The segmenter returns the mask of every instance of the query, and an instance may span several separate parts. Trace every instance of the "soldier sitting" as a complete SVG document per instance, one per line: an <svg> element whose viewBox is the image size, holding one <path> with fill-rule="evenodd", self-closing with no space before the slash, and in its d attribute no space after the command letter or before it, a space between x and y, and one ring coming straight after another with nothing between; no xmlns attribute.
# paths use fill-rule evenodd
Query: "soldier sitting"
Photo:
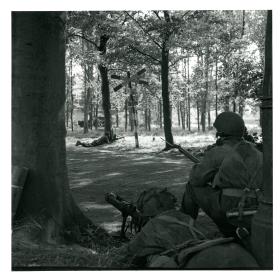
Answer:
<svg viewBox="0 0 280 277"><path fill-rule="evenodd" d="M206 152L203 160L192 168L183 198L181 210L195 219L197 219L199 207L214 221L222 233L226 236L236 236L237 227L241 225L246 228L245 231L250 231L250 222L245 222L242 216L243 210L249 207L255 207L258 203L257 197L258 191L262 189L262 154L252 143L246 142L243 138L245 127L243 119L238 115L232 112L223 112L215 119L214 126L217 131L216 135L218 139L216 144ZM236 222L230 221L227 217L227 212L237 209L239 216Z"/></svg>

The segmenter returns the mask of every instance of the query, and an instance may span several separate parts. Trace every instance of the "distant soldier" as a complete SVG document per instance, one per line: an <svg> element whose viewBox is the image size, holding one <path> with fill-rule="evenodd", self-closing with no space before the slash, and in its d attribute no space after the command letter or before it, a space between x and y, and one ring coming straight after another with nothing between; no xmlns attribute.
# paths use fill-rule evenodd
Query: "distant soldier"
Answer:
<svg viewBox="0 0 280 277"><path fill-rule="evenodd" d="M235 113L231 112L223 112L218 116L213 124L217 131L216 136L218 138L216 144L207 150L203 159L200 163L194 165L191 171L184 195L181 208L183 212L190 215L193 219L197 219L199 207L217 224L222 233L226 236L236 236L237 226L243 225L242 229L246 231L250 229L250 222L245 222L243 216L243 211L247 208L256 207L258 203L257 197L259 192L262 188L262 154L253 144L246 141L243 138L245 127L243 119ZM228 211L237 211L238 217L236 222L230 221L227 216Z"/></svg>

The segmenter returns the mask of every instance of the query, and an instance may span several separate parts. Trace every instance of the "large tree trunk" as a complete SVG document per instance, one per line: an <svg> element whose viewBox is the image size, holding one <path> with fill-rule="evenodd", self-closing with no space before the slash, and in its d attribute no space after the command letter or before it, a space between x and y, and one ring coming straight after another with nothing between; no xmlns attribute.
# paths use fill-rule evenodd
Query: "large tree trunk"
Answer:
<svg viewBox="0 0 280 277"><path fill-rule="evenodd" d="M111 131L111 112L110 95L109 84L108 75L108 71L107 67L102 64L99 64L98 66L99 72L100 70L101 82L102 104L105 122L104 129L104 135L109 135L110 137Z"/></svg>
<svg viewBox="0 0 280 277"><path fill-rule="evenodd" d="M26 167L30 170L17 211L16 218L31 216L37 220L42 226L42 231L45 239L49 241L57 238L60 230L70 224L89 223L74 203L70 193L67 174L65 140L65 117L64 113L65 93L65 59L64 26L61 12L12 12L12 166Z"/></svg>
<svg viewBox="0 0 280 277"><path fill-rule="evenodd" d="M262 117L263 123L263 139L264 143L263 148L263 174L264 196L261 201L258 211L252 222L252 248L257 260L262 267L268 269L272 269L273 265L273 202L273 193L272 189L273 177L272 138L272 95L273 97L272 88L272 15L272 11L270 10L267 15L266 37L265 44L265 68L264 73L263 96L262 102L263 118Z"/></svg>
<svg viewBox="0 0 280 277"><path fill-rule="evenodd" d="M169 142L171 144L173 144L173 137L171 129L171 116L170 107L169 92L168 69L169 51L163 47L162 54L161 70L162 90L163 111L164 130L165 136L165 140ZM170 149L170 144L166 143L166 149Z"/></svg>
<svg viewBox="0 0 280 277"><path fill-rule="evenodd" d="M171 131L172 124L169 95L169 50L167 45L169 38L171 34L169 29L168 31L168 29L170 22L170 18L169 13L168 11L164 11L164 17L167 24L166 25L166 29L163 36L163 41L161 55L161 69L162 91L163 111L164 129L166 144L166 149L170 149L170 145L171 144L175 143L173 141L172 129ZM167 142L171 143L170 144L168 144Z"/></svg>
<svg viewBox="0 0 280 277"><path fill-rule="evenodd" d="M101 84L102 104L103 110L105 123L104 126L104 135L108 135L111 140L111 131L112 127L111 120L111 114L110 93L109 87L108 70L106 66L106 65L101 62L101 63L98 64L98 68L100 72L101 80ZM105 34L104 34L100 36L100 40L98 48L98 50L100 53L100 58L102 59L104 54L106 53L106 49L107 41L109 40L109 36Z"/></svg>

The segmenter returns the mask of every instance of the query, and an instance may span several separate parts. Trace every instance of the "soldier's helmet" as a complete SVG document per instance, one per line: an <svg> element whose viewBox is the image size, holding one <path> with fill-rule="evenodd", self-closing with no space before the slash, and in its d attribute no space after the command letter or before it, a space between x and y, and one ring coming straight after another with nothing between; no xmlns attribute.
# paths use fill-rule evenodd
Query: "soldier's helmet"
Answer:
<svg viewBox="0 0 280 277"><path fill-rule="evenodd" d="M233 112L222 112L222 113L218 115L213 125L216 128L217 132L217 136L224 137L228 136L241 137L243 136L245 128L245 125L243 119L237 114Z"/></svg>

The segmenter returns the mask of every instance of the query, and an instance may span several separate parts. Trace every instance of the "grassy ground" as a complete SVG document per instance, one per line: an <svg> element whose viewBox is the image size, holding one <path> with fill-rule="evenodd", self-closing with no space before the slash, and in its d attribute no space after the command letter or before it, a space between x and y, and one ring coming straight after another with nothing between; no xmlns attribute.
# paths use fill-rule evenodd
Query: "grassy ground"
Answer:
<svg viewBox="0 0 280 277"><path fill-rule="evenodd" d="M151 187L167 187L177 198L179 205L183 194L185 184L193 163L175 150L167 152L160 152L166 144L159 137L163 135L161 130L157 130L151 133L143 133L139 136L140 148L136 150L134 136L120 131L116 134L126 137L110 144L92 148L75 147L76 139L87 141L102 134L101 130L91 132L85 136L80 129L73 133L69 132L66 140L68 173L71 190L75 200L85 214L97 225L102 227L112 234L120 230L121 214L104 200L105 193L113 191L130 201L135 201L140 192ZM24 228L13 233L12 265L19 269L23 267L44 268L78 268L109 268L111 251L121 244L117 241L112 241L108 243L94 243L87 248L76 245L44 245L31 241L28 235L30 230L36 226L24 226ZM183 132L179 130L174 130L174 140L185 148L200 148L215 141L213 132L205 134ZM215 228L210 221L206 219L205 224L210 225Z"/></svg>

